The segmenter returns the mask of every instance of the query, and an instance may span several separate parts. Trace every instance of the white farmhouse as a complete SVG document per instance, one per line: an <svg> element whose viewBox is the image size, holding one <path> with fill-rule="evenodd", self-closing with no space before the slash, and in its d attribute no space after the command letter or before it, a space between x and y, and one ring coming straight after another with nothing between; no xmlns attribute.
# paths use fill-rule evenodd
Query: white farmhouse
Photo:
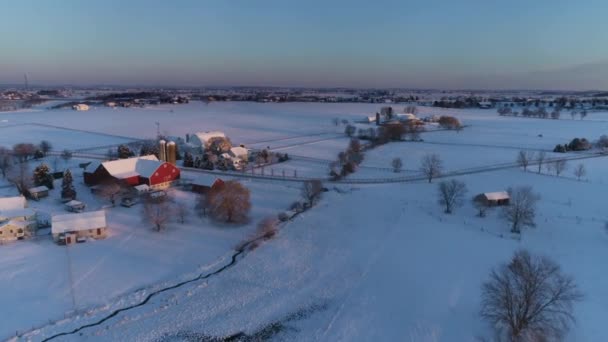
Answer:
<svg viewBox="0 0 608 342"><path fill-rule="evenodd" d="M226 138L225 133L218 131L209 131L207 132L200 132L191 134L188 142L193 148L200 148L202 152L209 147L209 144L212 138Z"/></svg>
<svg viewBox="0 0 608 342"><path fill-rule="evenodd" d="M22 196L13 197L0 198L0 241L10 241L24 238L28 233L36 230L37 226L36 212L32 209L27 208L27 200Z"/></svg>
<svg viewBox="0 0 608 342"><path fill-rule="evenodd" d="M96 211L73 214L52 215L52 222L51 231L54 241L60 244L71 244L87 238L102 239L107 236L107 228L105 211L102 210Z"/></svg>

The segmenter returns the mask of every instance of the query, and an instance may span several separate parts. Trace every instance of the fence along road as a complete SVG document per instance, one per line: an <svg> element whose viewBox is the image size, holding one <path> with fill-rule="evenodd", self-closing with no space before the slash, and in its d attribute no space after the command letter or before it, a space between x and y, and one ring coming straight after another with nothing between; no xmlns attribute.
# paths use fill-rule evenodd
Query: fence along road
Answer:
<svg viewBox="0 0 608 342"><path fill-rule="evenodd" d="M400 177L349 178L338 180L334 180L329 177L299 177L289 176L256 174L234 171L207 170L188 167L180 167L181 170L191 172L209 174L220 177L221 176L248 179L254 179L291 182L304 182L310 180L319 180L326 182L337 184L380 184L403 183L423 181L428 178L421 173L413 175ZM511 169L521 167L517 162L509 162L456 170L445 172L434 179L452 177ZM542 162L548 164L560 160L572 161L573 160L581 160L608 157L608 153L598 152L594 153L580 154L564 157L548 158ZM100 160L107 160L106 156L100 154L88 153L74 153L72 157L81 158L86 158ZM50 155L60 155L60 152L49 152ZM533 161L528 166L534 166L540 163Z"/></svg>

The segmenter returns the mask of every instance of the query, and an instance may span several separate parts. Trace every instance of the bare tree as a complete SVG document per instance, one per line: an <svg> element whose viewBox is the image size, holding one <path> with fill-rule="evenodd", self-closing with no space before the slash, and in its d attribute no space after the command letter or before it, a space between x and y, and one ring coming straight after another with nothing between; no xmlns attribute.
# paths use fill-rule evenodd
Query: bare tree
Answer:
<svg viewBox="0 0 608 342"><path fill-rule="evenodd" d="M251 206L249 190L240 183L236 181L226 181L223 186L213 188L208 192L206 203L209 213L214 219L228 223L241 223L246 221Z"/></svg>
<svg viewBox="0 0 608 342"><path fill-rule="evenodd" d="M418 110L417 106L413 105L409 105L404 108L404 113L409 114L414 114L414 115L418 114Z"/></svg>
<svg viewBox="0 0 608 342"><path fill-rule="evenodd" d="M36 148L33 144L29 143L19 143L13 146L13 155L17 157L20 162L23 162L34 155Z"/></svg>
<svg viewBox="0 0 608 342"><path fill-rule="evenodd" d="M535 227L536 204L540 197L535 193L533 191L532 187L528 186L523 186L514 189L510 188L508 192L510 196L510 205L504 207L502 215L511 225L511 232L516 233L521 233L521 228L526 227Z"/></svg>
<svg viewBox="0 0 608 342"><path fill-rule="evenodd" d="M147 197L143 202L142 213L142 219L146 222L152 225L156 231L160 231L165 229L173 214L172 209L173 209L170 201L165 198L160 200Z"/></svg>
<svg viewBox="0 0 608 342"><path fill-rule="evenodd" d="M546 152L542 151L540 151L536 156L536 161L538 165L538 172L540 175L542 168L542 166L546 158Z"/></svg>
<svg viewBox="0 0 608 342"><path fill-rule="evenodd" d="M32 179L30 175L27 162L18 163L18 168L12 168L8 174L7 178L9 182L15 186L20 194L27 197L29 194L28 190L32 184Z"/></svg>
<svg viewBox="0 0 608 342"><path fill-rule="evenodd" d="M338 126L340 122L339 118L333 118L331 121L334 126Z"/></svg>
<svg viewBox="0 0 608 342"><path fill-rule="evenodd" d="M517 157L517 163L525 170L523 171L527 171L527 168L530 162L533 158L533 153L528 151L520 150Z"/></svg>
<svg viewBox="0 0 608 342"><path fill-rule="evenodd" d="M422 158L420 170L427 178L429 183L431 183L433 178L440 176L443 168L443 164L440 158L437 154L427 154Z"/></svg>
<svg viewBox="0 0 608 342"><path fill-rule="evenodd" d="M580 113L580 119L582 120L587 116L588 112L586 110L582 110Z"/></svg>
<svg viewBox="0 0 608 342"><path fill-rule="evenodd" d="M559 265L547 257L532 255L524 249L516 252L510 262L502 264L491 272L489 280L482 285L482 295L480 315L497 329L497 335L505 340L523 342L550 341L559 341L568 330L570 325L575 319L573 315L573 307L576 302L582 300L583 297L572 277L564 274Z"/></svg>
<svg viewBox="0 0 608 342"><path fill-rule="evenodd" d="M174 212L179 221L180 224L184 224L190 214L190 210L188 206L183 203L175 203L174 206Z"/></svg>
<svg viewBox="0 0 608 342"><path fill-rule="evenodd" d="M108 180L103 182L98 186L99 190L99 195L106 199L110 201L113 207L115 206L116 198L120 193L122 191L122 187L120 183L114 180Z"/></svg>
<svg viewBox="0 0 608 342"><path fill-rule="evenodd" d="M584 165L584 164L580 163L582 164L578 164L574 170L574 174L577 178L580 181L582 177L584 177L586 174L586 169Z"/></svg>
<svg viewBox="0 0 608 342"><path fill-rule="evenodd" d="M302 196L307 200L309 206L312 206L320 197L322 193L323 189L322 182L319 180L309 180L304 182L301 192Z"/></svg>
<svg viewBox="0 0 608 342"><path fill-rule="evenodd" d="M466 195L467 190L466 186L464 182L453 179L448 181L443 181L439 183L439 204L445 206L445 213L451 214L454 207L461 206L465 193Z"/></svg>
<svg viewBox="0 0 608 342"><path fill-rule="evenodd" d="M49 141L45 140L42 140L39 145L39 148L42 153L46 156L49 151L51 151L52 147L52 145Z"/></svg>
<svg viewBox="0 0 608 342"><path fill-rule="evenodd" d="M355 133L356 131L356 127L352 125L348 124L350 125L346 125L345 129L345 133L348 137L352 137Z"/></svg>
<svg viewBox="0 0 608 342"><path fill-rule="evenodd" d="M6 179L7 175L7 174L11 169L13 165L13 162L11 152L7 148L1 147L0 148L0 170L2 173L3 178Z"/></svg>
<svg viewBox="0 0 608 342"><path fill-rule="evenodd" d="M567 166L567 160L565 159L558 159L548 164L547 167L549 170L553 170L555 172L556 176L560 176L562 172L566 170Z"/></svg>
<svg viewBox="0 0 608 342"><path fill-rule="evenodd" d="M401 172L403 165L401 158L394 158L391 163L392 167L394 172L397 173Z"/></svg>
<svg viewBox="0 0 608 342"><path fill-rule="evenodd" d="M72 158L72 152L66 149L62 151L61 156L61 157L64 161L67 166L68 161Z"/></svg>

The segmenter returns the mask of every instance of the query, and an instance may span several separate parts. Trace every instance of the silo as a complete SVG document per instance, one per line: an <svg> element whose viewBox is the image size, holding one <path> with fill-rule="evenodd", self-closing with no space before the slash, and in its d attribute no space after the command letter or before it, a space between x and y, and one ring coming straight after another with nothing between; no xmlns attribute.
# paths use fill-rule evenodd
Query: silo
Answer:
<svg viewBox="0 0 608 342"><path fill-rule="evenodd" d="M167 148L166 153L166 157L167 157L166 161L174 165L176 164L176 146L175 142L171 141L167 143L166 148Z"/></svg>
<svg viewBox="0 0 608 342"><path fill-rule="evenodd" d="M159 143L159 158L161 161L165 161L167 160L166 151L166 141L164 140L160 140Z"/></svg>

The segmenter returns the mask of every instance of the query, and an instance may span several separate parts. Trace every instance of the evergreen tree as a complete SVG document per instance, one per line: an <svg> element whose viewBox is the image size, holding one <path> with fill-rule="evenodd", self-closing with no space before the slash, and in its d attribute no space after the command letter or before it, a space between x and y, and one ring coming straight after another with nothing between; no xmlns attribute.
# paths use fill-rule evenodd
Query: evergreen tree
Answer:
<svg viewBox="0 0 608 342"><path fill-rule="evenodd" d="M35 168L33 176L34 183L36 186L40 186L44 185L48 187L49 189L53 189L53 177L48 166L45 164L41 164Z"/></svg>
<svg viewBox="0 0 608 342"><path fill-rule="evenodd" d="M134 154L129 147L123 144L122 144L120 145L119 145L117 150L118 156L118 158L123 159L129 158L134 156Z"/></svg>
<svg viewBox="0 0 608 342"><path fill-rule="evenodd" d="M76 197L76 192L73 185L73 177L71 172L68 168L64 174L62 182L62 190L61 194L62 198L70 198L75 199Z"/></svg>
<svg viewBox="0 0 608 342"><path fill-rule="evenodd" d="M184 155L184 159L183 166L186 167L193 167L194 165L194 161L192 156L190 153L186 152Z"/></svg>

